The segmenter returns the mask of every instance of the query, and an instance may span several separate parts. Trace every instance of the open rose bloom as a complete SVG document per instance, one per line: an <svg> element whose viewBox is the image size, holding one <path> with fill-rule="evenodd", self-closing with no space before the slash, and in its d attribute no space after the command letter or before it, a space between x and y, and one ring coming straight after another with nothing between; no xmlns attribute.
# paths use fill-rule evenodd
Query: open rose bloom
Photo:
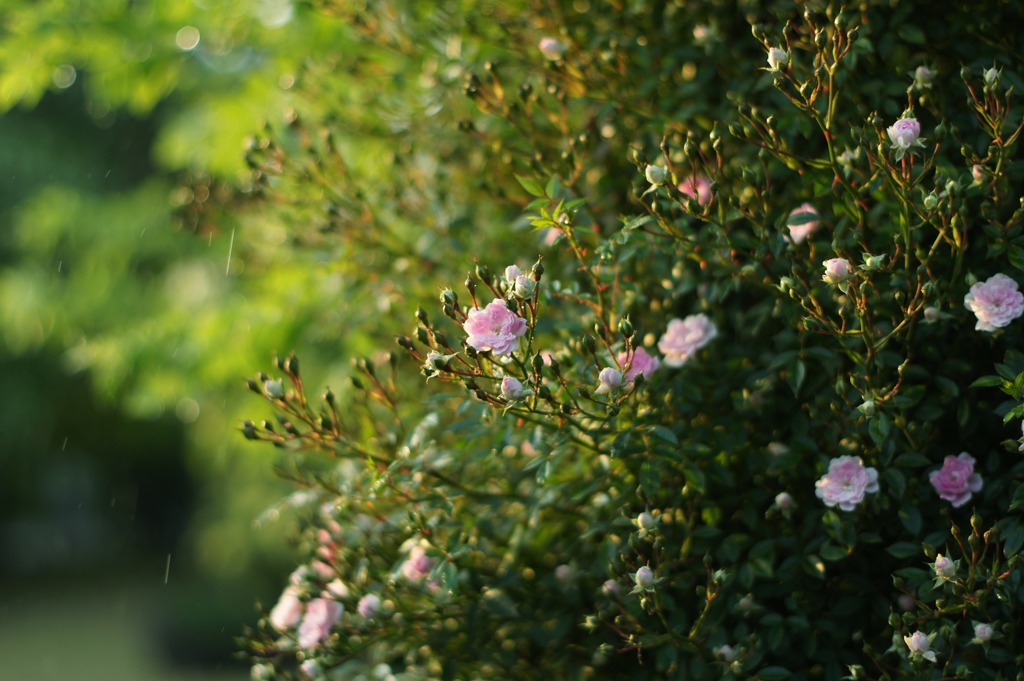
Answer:
<svg viewBox="0 0 1024 681"><path fill-rule="evenodd" d="M684 319L673 319L669 322L665 333L658 342L658 346L664 357L665 365L671 367L680 367L694 354L717 336L717 329L713 322L703 313L689 316Z"/></svg>
<svg viewBox="0 0 1024 681"><path fill-rule="evenodd" d="M841 456L830 460L828 471L815 484L817 496L829 507L837 507L844 511L852 511L863 501L866 493L874 493L879 491L877 470L871 467L865 467L860 457L850 456Z"/></svg>
<svg viewBox="0 0 1024 681"><path fill-rule="evenodd" d="M512 312L501 299L496 299L482 309L474 308L469 311L463 327L468 336L467 344L480 352L491 350L495 356L507 355L517 348L519 338L526 333L526 320Z"/></svg>
<svg viewBox="0 0 1024 681"><path fill-rule="evenodd" d="M334 600L319 598L313 600L309 603L298 632L298 643L301 648L311 648L317 646L322 640L326 638L334 624L338 621L342 614L344 609L343 605Z"/></svg>
<svg viewBox="0 0 1024 681"><path fill-rule="evenodd" d="M660 366L660 361L658 357L650 355L642 346L635 349L630 367L623 375L624 382L632 382L638 374L643 374L645 379L650 377ZM621 352L616 355L616 362L621 367L625 367L628 356L626 352Z"/></svg>
<svg viewBox="0 0 1024 681"><path fill-rule="evenodd" d="M678 190L683 194L691 198L696 199L700 206L706 206L710 201L712 197L710 181L704 175L692 175L683 179L678 186Z"/></svg>
<svg viewBox="0 0 1024 681"><path fill-rule="evenodd" d="M964 305L977 316L976 330L990 332L1006 326L1024 312L1024 295L1019 291L1017 282L1004 274L998 273L983 282L978 282L973 285L964 300Z"/></svg>
<svg viewBox="0 0 1024 681"><path fill-rule="evenodd" d="M979 492L983 486L983 481L980 475L974 472L975 459L966 451L957 456L946 456L942 468L929 474L929 480L942 499L950 502L955 507L960 507L971 499L973 493Z"/></svg>

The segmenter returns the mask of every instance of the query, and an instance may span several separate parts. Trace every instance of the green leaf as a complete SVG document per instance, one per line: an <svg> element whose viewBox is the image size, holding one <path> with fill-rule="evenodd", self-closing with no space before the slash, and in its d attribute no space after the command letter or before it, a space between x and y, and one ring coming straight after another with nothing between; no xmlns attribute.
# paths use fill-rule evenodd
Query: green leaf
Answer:
<svg viewBox="0 0 1024 681"><path fill-rule="evenodd" d="M544 197L545 195L544 189L535 181L516 174L515 178L524 189L531 195L537 197Z"/></svg>
<svg viewBox="0 0 1024 681"><path fill-rule="evenodd" d="M696 492L703 493L706 485L705 476L701 469L694 465L686 465L683 472L687 482L687 486Z"/></svg>
<svg viewBox="0 0 1024 681"><path fill-rule="evenodd" d="M672 445L679 445L678 439L672 430L664 426L658 425L650 426L649 432Z"/></svg>
<svg viewBox="0 0 1024 681"><path fill-rule="evenodd" d="M1024 270L1024 248L1015 244L1016 245L1011 245L1008 251L1008 257L1012 266L1020 270Z"/></svg>
<svg viewBox="0 0 1024 681"><path fill-rule="evenodd" d="M931 464L930 460L922 454L914 452L909 452L897 456L894 462L895 465L902 468L917 468L926 466Z"/></svg>
<svg viewBox="0 0 1024 681"><path fill-rule="evenodd" d="M898 515L901 522L910 534L916 535L920 532L922 524L922 518L920 512L913 503L906 503L899 511Z"/></svg>
<svg viewBox="0 0 1024 681"><path fill-rule="evenodd" d="M779 666L770 666L761 669L757 672L756 677L765 681L780 681L789 678L793 674L787 668Z"/></svg>
<svg viewBox="0 0 1024 681"><path fill-rule="evenodd" d="M908 542L897 542L885 549L889 554L898 559L906 559L921 555L921 548L916 544Z"/></svg>
<svg viewBox="0 0 1024 681"><path fill-rule="evenodd" d="M1017 486L1011 502L1008 508L1010 512L1024 505L1024 484Z"/></svg>
<svg viewBox="0 0 1024 681"><path fill-rule="evenodd" d="M825 560L831 562L842 560L848 557L848 552L845 548L826 542L819 550L819 555Z"/></svg>
<svg viewBox="0 0 1024 681"><path fill-rule="evenodd" d="M889 467L882 472L881 477L885 488L890 495L897 500L902 499L906 489L906 480L904 474L899 470L895 468Z"/></svg>
<svg viewBox="0 0 1024 681"><path fill-rule="evenodd" d="M888 437L891 431L891 424L888 418L884 413L878 414L869 421L868 428L869 434L876 445L881 445L884 440Z"/></svg>
<svg viewBox="0 0 1024 681"><path fill-rule="evenodd" d="M642 464L639 477L640 485L641 489L646 496L653 496L657 494L660 482L658 467L653 461L648 460Z"/></svg>
<svg viewBox="0 0 1024 681"><path fill-rule="evenodd" d="M788 372L787 379L792 390L793 390L794 396L798 395L800 387L801 387L806 377L806 367L803 361L797 359L793 364Z"/></svg>
<svg viewBox="0 0 1024 681"><path fill-rule="evenodd" d="M897 29L897 35L904 41L916 45L924 45L926 41L925 35L921 28L911 23L900 23Z"/></svg>
<svg viewBox="0 0 1024 681"><path fill-rule="evenodd" d="M544 191L545 195L552 199L556 198L561 188L561 186L556 176L552 176L547 183Z"/></svg>

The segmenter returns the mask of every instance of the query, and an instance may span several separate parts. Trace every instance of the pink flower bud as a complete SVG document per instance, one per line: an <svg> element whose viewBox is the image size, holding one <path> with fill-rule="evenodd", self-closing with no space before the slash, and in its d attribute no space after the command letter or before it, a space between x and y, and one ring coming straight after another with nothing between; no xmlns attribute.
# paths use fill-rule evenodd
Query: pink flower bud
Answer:
<svg viewBox="0 0 1024 681"><path fill-rule="evenodd" d="M503 398L510 401L514 401L522 396L524 392L524 388L521 382L517 378L507 376L502 379L500 391Z"/></svg>
<svg viewBox="0 0 1024 681"><path fill-rule="evenodd" d="M567 47L565 43L553 37L544 37L539 42L538 47L544 57L549 60L554 61L558 60L565 54Z"/></svg>
<svg viewBox="0 0 1024 681"><path fill-rule="evenodd" d="M616 390L622 385L623 379L621 372L615 368L609 367L602 369L599 375L599 385L594 394L605 394L610 393Z"/></svg>
<svg viewBox="0 0 1024 681"><path fill-rule="evenodd" d="M956 576L956 567L954 562L941 554L937 554L933 566L934 571L937 577L943 580L949 580Z"/></svg>
<svg viewBox="0 0 1024 681"><path fill-rule="evenodd" d="M365 594L359 601L357 605L357 611L359 615L367 619L372 619L379 612L381 602L379 597L374 594Z"/></svg>
<svg viewBox="0 0 1024 681"><path fill-rule="evenodd" d="M822 263L825 268L825 272L823 276L823 280L828 283L833 285L841 283L849 279L852 273L852 269L849 261L843 258L833 258Z"/></svg>
<svg viewBox="0 0 1024 681"><path fill-rule="evenodd" d="M635 573L634 579L637 586L642 589L648 589L654 584L654 575L652 570L647 566L642 566Z"/></svg>
<svg viewBox="0 0 1024 681"><path fill-rule="evenodd" d="M894 148L905 150L914 145L918 140L920 133L920 124L915 118L901 118L886 130Z"/></svg>
<svg viewBox="0 0 1024 681"><path fill-rule="evenodd" d="M921 657L932 662L936 662L936 656L935 652L931 650L931 641L928 636L918 630L910 636L904 636L904 640L912 657Z"/></svg>

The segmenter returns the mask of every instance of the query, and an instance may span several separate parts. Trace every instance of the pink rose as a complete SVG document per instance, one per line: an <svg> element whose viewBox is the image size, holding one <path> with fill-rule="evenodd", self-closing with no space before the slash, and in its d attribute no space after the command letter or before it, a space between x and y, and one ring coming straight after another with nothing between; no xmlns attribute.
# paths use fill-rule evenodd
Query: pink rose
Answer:
<svg viewBox="0 0 1024 681"><path fill-rule="evenodd" d="M333 625L340 617L344 609L342 604L333 600L318 598L309 602L305 615L299 628L298 643L301 648L311 648L317 646L329 633Z"/></svg>
<svg viewBox="0 0 1024 681"><path fill-rule="evenodd" d="M978 492L982 489L983 481L980 475L974 472L975 459L965 451L955 457L950 455L945 457L942 468L929 474L929 480L941 498L950 502L955 507L959 507L969 501L973 493Z"/></svg>
<svg viewBox="0 0 1024 681"><path fill-rule="evenodd" d="M419 581L426 577L430 572L433 566L433 561L426 553L423 547L415 546L410 552L408 557L402 566L401 571L404 577L412 581Z"/></svg>
<svg viewBox="0 0 1024 681"><path fill-rule="evenodd" d="M303 605L299 597L299 589L293 585L289 585L282 593L277 603L270 613L269 620L272 626L279 631L283 631L295 625L302 616Z"/></svg>
<svg viewBox="0 0 1024 681"><path fill-rule="evenodd" d="M468 336L467 344L480 352L490 350L496 355L507 355L517 347L518 339L526 333L526 321L511 311L501 299L495 299L483 309L475 308L471 309L463 326Z"/></svg>
<svg viewBox="0 0 1024 681"><path fill-rule="evenodd" d="M689 358L717 336L717 329L714 324L704 313L689 316L684 319L673 319L669 322L665 333L658 342L658 346L664 357L664 363L670 367L678 367L683 365Z"/></svg>
<svg viewBox="0 0 1024 681"><path fill-rule="evenodd" d="M905 150L916 143L920 134L920 124L915 118L901 118L886 130L892 143L893 147Z"/></svg>
<svg viewBox="0 0 1024 681"><path fill-rule="evenodd" d="M712 198L710 181L704 175L690 175L682 180L678 186L678 190L683 194L692 198L696 199L700 206L706 206Z"/></svg>
<svg viewBox="0 0 1024 681"><path fill-rule="evenodd" d="M865 467L860 457L850 456L841 456L830 460L828 472L815 482L816 494L829 507L837 506L844 511L852 511L864 498L865 493L874 493L879 491L877 470L871 467Z"/></svg>
<svg viewBox="0 0 1024 681"><path fill-rule="evenodd" d="M629 369L623 375L623 381L628 382L633 381L637 375L642 373L645 379L649 378L660 366L660 360L655 356L650 355L643 347L637 347L634 351L632 362ZM626 352L621 352L616 355L616 362L621 367L625 367L628 356Z"/></svg>
<svg viewBox="0 0 1024 681"><path fill-rule="evenodd" d="M794 242L798 244L803 242L807 237L817 229L819 225L818 214L817 210L809 203L804 203L789 213L787 221L787 225L790 235Z"/></svg>
<svg viewBox="0 0 1024 681"><path fill-rule="evenodd" d="M973 285L964 300L965 306L977 316L976 330L991 332L1006 326L1024 312L1024 295L1019 291L1017 282L1002 273L994 275L984 282L978 282Z"/></svg>

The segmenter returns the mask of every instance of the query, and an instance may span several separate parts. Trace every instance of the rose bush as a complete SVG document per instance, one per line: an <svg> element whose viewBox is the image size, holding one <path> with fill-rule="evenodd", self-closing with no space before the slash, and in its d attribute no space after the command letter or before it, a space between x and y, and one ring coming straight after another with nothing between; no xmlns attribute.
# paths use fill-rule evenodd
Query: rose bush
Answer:
<svg viewBox="0 0 1024 681"><path fill-rule="evenodd" d="M992 276L1024 268L1024 225L1015 175L1019 133L1005 85L1020 79L979 20L999 7L916 11L911 5L869 2L854 8L780 5L741 17L714 4L634 4L616 11L566 2L550 13L503 3L470 3L481 13L435 21L409 2L371 19L341 3L322 3L346 18L366 61L386 73L397 53L418 64L406 110L378 133L394 147L400 178L339 191L354 179L340 160L331 171L314 141L344 132L312 82L309 107L271 134L265 148L289 151L253 160L270 195L299 215L326 195L343 204L338 243L395 256L365 285L406 316L387 329L398 342L355 359L351 389L311 399L293 356L249 386L278 411L276 421L242 423L243 435L283 449L280 469L306 491L294 500L307 552L329 568L303 579L298 599L315 603L337 578L347 587L346 606L312 656L324 677L366 676L383 664L397 678L878 678L1009 675L1017 662L1001 641L1020 635L1018 552L1024 544L1018 422L1024 417L1024 364L1016 287ZM248 643L254 664L283 678L302 678L307 650L271 617ZM925 39L954 21L966 37L939 45ZM1007 61L997 81L982 78L995 59ZM993 627L983 649L975 624Z"/></svg>

